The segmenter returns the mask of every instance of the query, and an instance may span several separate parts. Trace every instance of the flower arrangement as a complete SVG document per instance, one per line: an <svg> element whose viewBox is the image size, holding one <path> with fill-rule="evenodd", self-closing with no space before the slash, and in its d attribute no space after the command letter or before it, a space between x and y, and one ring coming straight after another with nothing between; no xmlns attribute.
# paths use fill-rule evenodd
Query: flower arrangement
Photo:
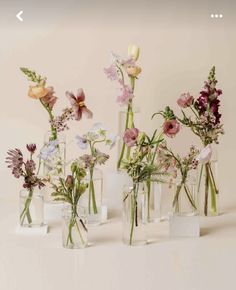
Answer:
<svg viewBox="0 0 236 290"><path fill-rule="evenodd" d="M86 171L79 161L74 161L71 165L71 174L67 175L66 179L62 178L59 178L60 184L53 184L54 191L52 195L55 201L59 201L64 202L69 205L69 220L67 225L66 223L67 229L67 235L65 243L65 247L72 247L76 246L75 237L76 236L74 232L75 231L78 233L80 241L81 247L86 247L86 241L83 232L87 232L87 229L83 220L80 216L78 211L78 207L79 201L81 197L87 189L88 184L83 181L86 174Z"/></svg>
<svg viewBox="0 0 236 290"><path fill-rule="evenodd" d="M121 106L127 106L126 112L126 116L125 127L123 132L127 130L127 129L131 129L135 127L134 121L133 102L135 88L135 84L138 77L141 72L141 67L136 64L139 57L139 52L140 52L138 47L134 45L130 45L128 48L128 59L123 59L119 56L115 54L112 54L112 63L109 67L104 69L104 71L107 76L111 81L115 81L119 84L121 93L117 98L117 103ZM130 155L130 148L125 146L125 142L123 142L121 152L118 161L117 168L120 169L123 158L129 159Z"/></svg>
<svg viewBox="0 0 236 290"><path fill-rule="evenodd" d="M123 201L125 202L127 198L131 196L131 226L130 231L129 244L132 245L133 239L134 227L138 227L138 202L137 202L139 191L140 184L143 182L150 182L150 179L162 182L162 176L166 175L166 173L160 165L154 162L155 158L155 154L152 153L152 149L162 142L162 139L158 136L156 130L153 134L151 138L145 133L140 131L136 127L131 129L127 129L124 134L123 139L128 148L135 147L129 159L124 159L122 162L122 167L126 170L128 174L131 178L133 183L132 190L126 194ZM149 197L148 200L149 203Z"/></svg>
<svg viewBox="0 0 236 290"><path fill-rule="evenodd" d="M172 119L176 123L178 122L191 129L194 134L199 137L205 150L202 150L201 156L207 152L207 156L212 155L211 150L212 152L211 143L219 144L218 140L220 135L224 134L223 125L221 122L221 115L219 111L220 105L220 97L222 93L222 90L216 88L217 82L215 75L215 67L213 67L209 74L208 79L205 83L204 87L199 96L195 98L188 93L181 94L177 101L178 105L182 108L182 117L177 117L170 108L166 109L164 116L168 121L168 113L170 113ZM217 210L216 197L219 192L212 169L212 165L210 159L206 162L202 162L198 184L198 192L200 189L200 185L202 182L203 177L205 174L205 191L204 214L208 216L208 199L210 193L211 195L211 205L210 209L212 214L217 214ZM172 132L178 131L178 125L171 123L171 128L165 130L172 135ZM193 113L188 116L185 110L189 109Z"/></svg>
<svg viewBox="0 0 236 290"><path fill-rule="evenodd" d="M93 213L96 214L98 213L98 209L97 205L95 188L94 183L94 171L96 166L105 164L109 157L106 153L101 152L97 147L98 144L103 145L101 144L109 145L110 149L114 147L116 142L116 135L108 135L106 130L101 123L95 123L91 130L82 136L76 136L77 144L80 149L85 150L89 148L90 152L89 154L85 154L78 158L82 162L88 171L89 178L88 195L88 213L91 214Z"/></svg>
<svg viewBox="0 0 236 290"><path fill-rule="evenodd" d="M40 167L40 162L37 171L36 168L36 164L33 159L36 149L36 144L27 144L26 146L27 150L30 154L30 158L25 160L22 151L18 148L10 150L7 153L6 162L11 170L15 178L23 178L24 182L23 184L23 188L27 189L28 193L28 197L26 199L23 210L20 214L20 223L22 226L27 218L28 225L32 225L32 219L30 211L30 206L35 188L37 187L40 189L45 186L45 180L39 177L38 175Z"/></svg>

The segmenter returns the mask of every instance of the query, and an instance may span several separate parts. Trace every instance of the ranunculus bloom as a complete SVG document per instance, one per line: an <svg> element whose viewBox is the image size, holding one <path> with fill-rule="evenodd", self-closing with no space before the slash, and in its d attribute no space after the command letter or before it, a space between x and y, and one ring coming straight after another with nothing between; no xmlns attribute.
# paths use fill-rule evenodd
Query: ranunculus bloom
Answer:
<svg viewBox="0 0 236 290"><path fill-rule="evenodd" d="M137 128L133 128L131 129L127 129L124 134L123 139L125 143L128 147L133 147L136 143L139 133L139 130Z"/></svg>
<svg viewBox="0 0 236 290"><path fill-rule="evenodd" d="M81 120L83 114L85 114L87 118L92 118L93 114L87 107L85 104L85 95L82 89L78 89L78 91L76 96L72 93L67 91L66 94L66 95L70 102L74 111L76 121L77 120Z"/></svg>
<svg viewBox="0 0 236 290"><path fill-rule="evenodd" d="M136 65L131 64L127 64L124 66L125 70L129 76L136 77L140 74L142 70L141 67L140 67Z"/></svg>
<svg viewBox="0 0 236 290"><path fill-rule="evenodd" d="M166 120L163 125L163 130L165 135L166 134L167 136L172 138L173 137L180 131L180 123L175 119L171 119L173 120Z"/></svg>
<svg viewBox="0 0 236 290"><path fill-rule="evenodd" d="M37 85L35 86L31 86L29 87L28 96L34 99L39 99L47 95L48 93L48 89L46 88L42 85Z"/></svg>
<svg viewBox="0 0 236 290"><path fill-rule="evenodd" d="M200 163L205 164L209 162L211 158L212 154L212 148L210 144L207 145L207 146L202 149L200 153L196 158L196 160Z"/></svg>
<svg viewBox="0 0 236 290"><path fill-rule="evenodd" d="M193 104L193 96L190 95L190 93L183 93L183 95L182 93L177 101L177 103L180 107L184 108L188 107Z"/></svg>
<svg viewBox="0 0 236 290"><path fill-rule="evenodd" d="M139 57L139 54L140 50L138 46L134 45L129 45L128 48L128 54L131 58L132 57L133 60L137 61Z"/></svg>

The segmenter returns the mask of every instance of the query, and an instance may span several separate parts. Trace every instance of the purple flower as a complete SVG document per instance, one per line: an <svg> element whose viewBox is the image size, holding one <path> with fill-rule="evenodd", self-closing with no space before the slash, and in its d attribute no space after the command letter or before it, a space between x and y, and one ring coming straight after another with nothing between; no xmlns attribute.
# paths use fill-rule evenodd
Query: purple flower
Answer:
<svg viewBox="0 0 236 290"><path fill-rule="evenodd" d="M67 91L66 94L66 95L70 102L74 111L75 116L75 120L81 120L83 114L86 115L87 118L92 118L93 114L87 107L85 104L85 95L82 89L78 89L77 95L76 96L72 93Z"/></svg>
<svg viewBox="0 0 236 290"><path fill-rule="evenodd" d="M82 137L78 135L76 136L77 144L78 145L80 149L85 150L87 149L88 145L87 139L84 137Z"/></svg>
<svg viewBox="0 0 236 290"><path fill-rule="evenodd" d="M34 161L32 160L27 160L25 164L25 169L27 173L33 173L35 171L36 167L36 165Z"/></svg>
<svg viewBox="0 0 236 290"><path fill-rule="evenodd" d="M36 150L36 144L27 144L26 147L28 151L32 154L34 154Z"/></svg>
<svg viewBox="0 0 236 290"><path fill-rule="evenodd" d="M115 64L114 63L112 64L107 68L104 68L104 71L107 76L107 78L111 80L112 81L118 80L117 68Z"/></svg>
<svg viewBox="0 0 236 290"><path fill-rule="evenodd" d="M42 160L47 161L51 159L56 153L58 149L57 147L59 143L57 140L53 140L55 141L51 141L44 145L44 146L41 150L39 156Z"/></svg>
<svg viewBox="0 0 236 290"><path fill-rule="evenodd" d="M8 164L8 168L11 168L12 170L12 174L17 178L19 178L23 173L22 167L23 165L23 155L21 151L22 150L15 148L17 149L11 150L10 149L7 153L8 155L6 158L6 163Z"/></svg>
<svg viewBox="0 0 236 290"><path fill-rule="evenodd" d="M128 147L132 147L136 144L139 133L139 130L137 128L133 128L131 129L127 129L124 134L123 139L125 143Z"/></svg>
<svg viewBox="0 0 236 290"><path fill-rule="evenodd" d="M131 100L132 100L134 96L132 90L129 86L122 83L120 84L122 85L121 90L122 94L121 95L117 97L117 103L121 106L128 105Z"/></svg>

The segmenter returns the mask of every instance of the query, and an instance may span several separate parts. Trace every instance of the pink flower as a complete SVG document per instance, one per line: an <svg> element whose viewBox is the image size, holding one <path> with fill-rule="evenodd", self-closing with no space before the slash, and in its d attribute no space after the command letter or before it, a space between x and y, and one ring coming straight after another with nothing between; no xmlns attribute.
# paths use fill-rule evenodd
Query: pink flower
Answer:
<svg viewBox="0 0 236 290"><path fill-rule="evenodd" d="M128 147L133 147L136 143L139 133L139 130L137 128L133 128L131 129L127 129L124 134L123 139L125 143Z"/></svg>
<svg viewBox="0 0 236 290"><path fill-rule="evenodd" d="M209 144L205 147L204 147L196 158L196 160L200 163L205 164L209 162L211 158L212 154L212 148L210 144Z"/></svg>
<svg viewBox="0 0 236 290"><path fill-rule="evenodd" d="M41 100L48 108L52 110L57 100L57 98L54 94L54 88L52 87L48 87L46 88L48 92L47 93L44 97L41 98Z"/></svg>
<svg viewBox="0 0 236 290"><path fill-rule="evenodd" d="M93 113L89 110L85 104L85 95L83 91L83 89L78 89L77 95L76 96L72 93L67 91L66 94L66 95L70 102L75 116L75 120L81 120L83 114L86 115L87 118L91 118L93 117Z"/></svg>
<svg viewBox="0 0 236 290"><path fill-rule="evenodd" d="M118 80L117 68L115 64L114 63L109 66L111 67L105 68L104 67L104 71L108 78L109 79L112 81Z"/></svg>
<svg viewBox="0 0 236 290"><path fill-rule="evenodd" d="M183 93L183 95L182 93L177 101L177 103L180 107L185 108L193 104L193 96L190 95L190 93Z"/></svg>
<svg viewBox="0 0 236 290"><path fill-rule="evenodd" d="M132 90L129 86L125 85L122 83L120 84L122 85L121 90L122 94L121 95L117 97L117 103L121 106L127 105L134 96Z"/></svg>
<svg viewBox="0 0 236 290"><path fill-rule="evenodd" d="M172 138L173 137L180 131L180 123L175 119L171 119L173 120L166 120L163 125L163 130L165 135L166 134L167 136Z"/></svg>

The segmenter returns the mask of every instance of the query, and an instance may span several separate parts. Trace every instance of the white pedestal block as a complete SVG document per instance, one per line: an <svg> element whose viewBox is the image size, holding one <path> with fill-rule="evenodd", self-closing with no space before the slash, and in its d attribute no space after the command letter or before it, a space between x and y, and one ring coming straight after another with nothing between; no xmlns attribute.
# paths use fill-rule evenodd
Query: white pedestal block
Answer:
<svg viewBox="0 0 236 290"><path fill-rule="evenodd" d="M169 233L170 237L199 237L200 235L200 224L199 217L198 215L182 216L174 215L170 215L169 218Z"/></svg>
<svg viewBox="0 0 236 290"><path fill-rule="evenodd" d="M122 205L122 198L123 190L125 185L131 185L131 180L127 173L125 172L113 170L108 170L110 171L106 172L105 179L105 188L104 186L105 193L107 197L107 202L108 208L116 209L120 209Z"/></svg>
<svg viewBox="0 0 236 290"><path fill-rule="evenodd" d="M46 224L40 227L21 227L19 224L16 229L16 234L23 235L46 235L48 231L48 225Z"/></svg>
<svg viewBox="0 0 236 290"><path fill-rule="evenodd" d="M47 222L49 222L61 220L62 216L62 211L64 204L62 203L49 203L45 202L44 205L44 220Z"/></svg>

